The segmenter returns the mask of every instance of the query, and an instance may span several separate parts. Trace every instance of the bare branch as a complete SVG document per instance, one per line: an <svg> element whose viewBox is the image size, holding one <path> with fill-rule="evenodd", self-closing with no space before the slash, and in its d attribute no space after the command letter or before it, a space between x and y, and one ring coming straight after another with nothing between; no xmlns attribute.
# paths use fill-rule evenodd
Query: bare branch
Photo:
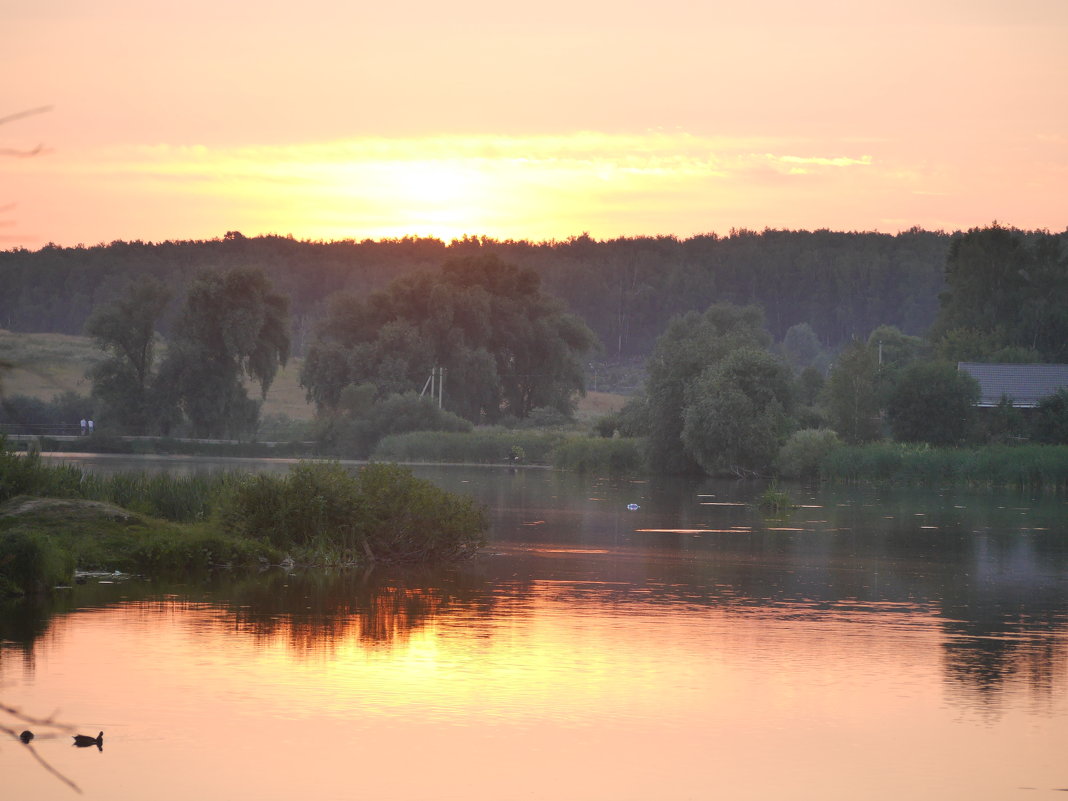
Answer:
<svg viewBox="0 0 1068 801"><path fill-rule="evenodd" d="M19 733L15 729L5 725L0 725L0 733L7 734L20 743L20 747L26 748L37 762L48 772L78 793L82 793L80 787L47 762L34 748L30 742L22 740ZM53 715L46 718L39 718L28 715L13 707L0 703L0 711L23 724L33 726L42 727L63 732L68 732L74 730L70 725L56 722Z"/></svg>
<svg viewBox="0 0 1068 801"><path fill-rule="evenodd" d="M0 155L19 157L31 157L46 152L43 144L39 144L31 150L20 150L12 148L0 148Z"/></svg>
<svg viewBox="0 0 1068 801"><path fill-rule="evenodd" d="M49 112L54 108L50 106L43 106L15 113L4 117L0 117L0 125L1 125L30 116Z"/></svg>

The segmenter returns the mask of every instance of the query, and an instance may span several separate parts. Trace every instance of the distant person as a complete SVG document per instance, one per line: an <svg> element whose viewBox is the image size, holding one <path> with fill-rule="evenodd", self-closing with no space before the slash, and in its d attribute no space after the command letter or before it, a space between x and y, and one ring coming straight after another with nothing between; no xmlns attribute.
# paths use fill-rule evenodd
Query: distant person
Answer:
<svg viewBox="0 0 1068 801"><path fill-rule="evenodd" d="M88 429L88 435L92 435L94 431L94 422L91 418L87 421Z"/></svg>
<svg viewBox="0 0 1068 801"><path fill-rule="evenodd" d="M80 422L81 435L84 436L87 434L88 428L87 420L83 417Z"/></svg>

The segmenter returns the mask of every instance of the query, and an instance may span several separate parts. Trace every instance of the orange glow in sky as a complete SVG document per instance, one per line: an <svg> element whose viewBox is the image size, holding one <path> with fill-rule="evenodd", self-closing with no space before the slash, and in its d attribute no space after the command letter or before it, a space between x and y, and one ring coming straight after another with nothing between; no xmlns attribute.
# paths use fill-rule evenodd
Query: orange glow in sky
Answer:
<svg viewBox="0 0 1068 801"><path fill-rule="evenodd" d="M733 227L901 231L914 225L953 230L992 222L1062 231L1068 223L1068 47L1068 5L1061 0L915 0L861 5L843 0L725 2L548 0L535 8L472 0L451 3L365 4L327 0L161 4L129 0L0 0L0 118L47 104L52 111L0 124L0 247L216 237L229 230L320 239L470 234L532 239L725 232Z"/></svg>

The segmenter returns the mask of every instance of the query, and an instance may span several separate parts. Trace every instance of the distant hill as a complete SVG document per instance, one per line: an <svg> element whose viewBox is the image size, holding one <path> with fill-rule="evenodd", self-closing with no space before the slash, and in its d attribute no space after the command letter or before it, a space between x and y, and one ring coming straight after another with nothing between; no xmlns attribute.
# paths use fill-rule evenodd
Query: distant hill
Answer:
<svg viewBox="0 0 1068 801"><path fill-rule="evenodd" d="M896 235L818 231L734 231L728 236L705 235L682 240L671 237L644 237L599 241L583 236L560 242L535 243L468 238L451 242L416 238L381 241L304 242L277 236L247 238L233 232L218 240L152 243L123 242L87 247L0 251L0 327L13 331L79 334L93 306L116 297L129 282L142 275L153 275L174 289L175 309L191 277L200 270L253 266L265 271L276 287L291 298L295 353L301 353L315 321L323 314L327 297L340 290L367 293L408 272L436 268L449 258L485 250L539 273L546 291L563 299L595 331L605 346L604 359L618 361L643 358L672 315L721 301L762 305L773 335L780 340L790 326L808 321L825 346L834 348L854 337L863 337L880 324L895 325L907 333L922 334L935 318L950 235L916 229Z"/></svg>

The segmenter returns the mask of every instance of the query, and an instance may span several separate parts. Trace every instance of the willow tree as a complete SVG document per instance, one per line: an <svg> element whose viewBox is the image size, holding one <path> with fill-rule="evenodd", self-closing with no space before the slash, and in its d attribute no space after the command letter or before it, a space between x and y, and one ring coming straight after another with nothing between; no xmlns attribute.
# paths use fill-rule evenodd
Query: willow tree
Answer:
<svg viewBox="0 0 1068 801"><path fill-rule="evenodd" d="M170 298L170 291L156 279L146 278L131 285L123 295L112 302L96 306L86 322L85 332L107 356L88 371L94 399L99 402L98 422L110 429L145 434L159 416L153 389L158 320Z"/></svg>
<svg viewBox="0 0 1068 801"><path fill-rule="evenodd" d="M506 415L525 419L534 408L551 407L565 413L572 412L577 395L584 392L584 356L598 345L595 337L586 325L566 310L561 302L543 293L537 273L511 265L492 255L477 255L449 261L438 271L421 272L398 279L385 290L362 299L348 294L336 297L309 350L301 374L301 384L321 411L336 409L346 386L374 385L379 399L400 392L421 389L434 367L445 368L444 407L472 421L495 421Z"/></svg>
<svg viewBox="0 0 1068 801"><path fill-rule="evenodd" d="M237 269L222 273L203 272L192 282L160 372L159 381L173 402L188 419L195 437L244 436L253 433L258 422L260 403L249 396L245 386L246 378L259 384L261 399L265 397L279 367L285 364L289 355L288 300L274 290L262 271L248 269Z"/></svg>

